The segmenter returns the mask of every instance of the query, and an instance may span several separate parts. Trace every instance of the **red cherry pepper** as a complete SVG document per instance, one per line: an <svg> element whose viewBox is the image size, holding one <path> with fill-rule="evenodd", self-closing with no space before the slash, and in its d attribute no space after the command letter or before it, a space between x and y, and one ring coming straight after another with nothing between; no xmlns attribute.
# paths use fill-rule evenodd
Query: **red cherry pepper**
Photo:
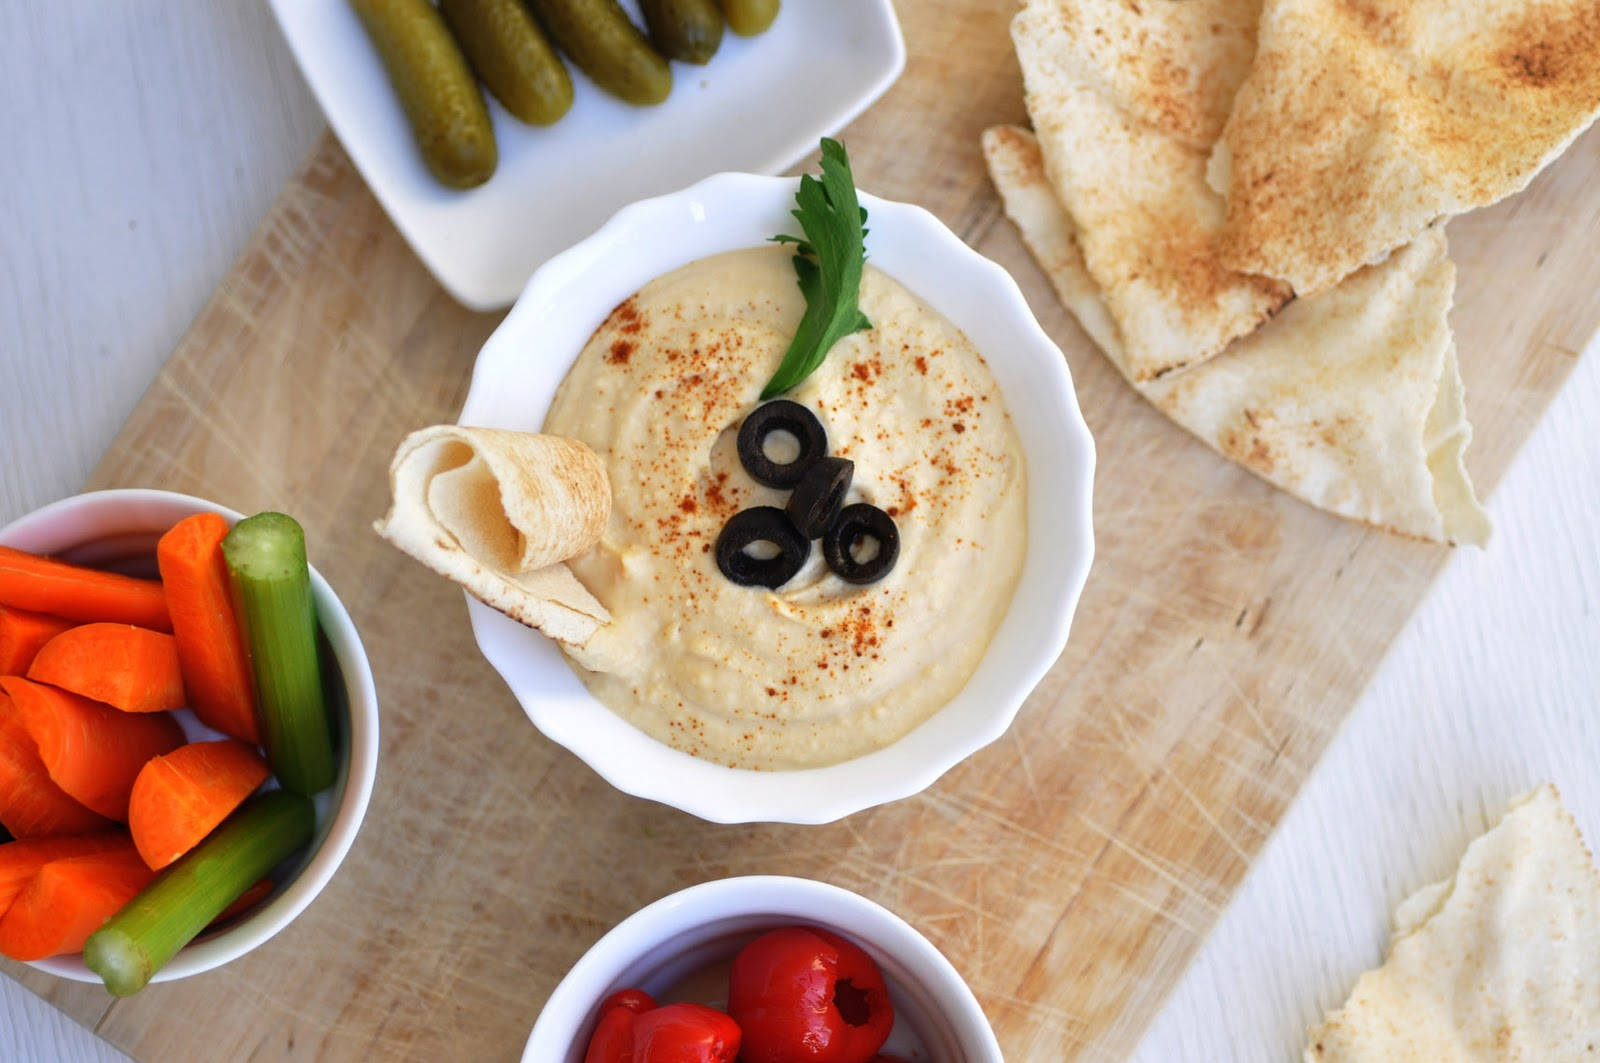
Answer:
<svg viewBox="0 0 1600 1063"><path fill-rule="evenodd" d="M632 1063L734 1063L741 1046L741 1029L729 1015L704 1005L692 1003L677 1003L639 1014L634 1022Z"/></svg>
<svg viewBox="0 0 1600 1063"><path fill-rule="evenodd" d="M868 1063L886 1040L893 1024L893 1012L883 977L869 956L853 943L822 929L794 927L767 932L747 945L735 958L730 977L729 1013L744 1032L744 1060L748 1063Z"/></svg>
<svg viewBox="0 0 1600 1063"><path fill-rule="evenodd" d="M659 1006L651 996L638 988L629 987L616 991L602 1001L598 1013L603 1016L613 1008L620 1007L636 1013L652 1010Z"/></svg>
<svg viewBox="0 0 1600 1063"><path fill-rule="evenodd" d="M734 1063L741 1042L740 1029L727 1014L702 1005L685 1003L656 1007L653 1000L640 990L630 989L613 994L602 1003L600 1020L586 1050L585 1063Z"/></svg>
<svg viewBox="0 0 1600 1063"><path fill-rule="evenodd" d="M583 1063L632 1063L633 1029L638 1013L624 1007L615 1007L601 1013L600 1019L590 1040Z"/></svg>

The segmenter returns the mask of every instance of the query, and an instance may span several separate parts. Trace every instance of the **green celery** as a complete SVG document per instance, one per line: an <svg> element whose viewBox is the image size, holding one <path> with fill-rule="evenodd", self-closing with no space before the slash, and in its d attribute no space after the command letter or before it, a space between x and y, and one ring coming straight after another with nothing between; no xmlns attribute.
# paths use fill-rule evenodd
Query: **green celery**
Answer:
<svg viewBox="0 0 1600 1063"><path fill-rule="evenodd" d="M222 545L254 671L262 735L272 771L285 789L309 796L333 785L336 769L317 652L317 632L303 532L296 520L281 513L266 512L244 519L230 530Z"/></svg>
<svg viewBox="0 0 1600 1063"><path fill-rule="evenodd" d="M127 997L144 987L156 972L257 880L311 840L316 818L310 799L281 790L255 796L196 847L178 859L88 938L83 953L84 964L101 976L109 993Z"/></svg>

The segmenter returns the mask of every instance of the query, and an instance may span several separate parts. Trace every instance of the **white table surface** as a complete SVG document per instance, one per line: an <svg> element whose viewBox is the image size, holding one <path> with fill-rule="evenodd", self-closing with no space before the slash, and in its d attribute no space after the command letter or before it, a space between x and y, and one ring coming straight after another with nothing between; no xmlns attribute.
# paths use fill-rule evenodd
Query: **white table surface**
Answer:
<svg viewBox="0 0 1600 1063"><path fill-rule="evenodd" d="M1600 726L1583 712L1600 704L1600 399L1600 366L1592 349L1489 504L1498 532L1487 552L1460 551L1409 626L1141 1048L1140 1059L1288 1059L1297 1056L1301 1028L1380 956L1392 904L1410 888L1449 871L1465 842L1516 792L1547 776L1560 782L1591 840L1600 838L1600 783L1589 782ZM323 127L263 2L60 0L11 6L0 48L0 219L0 371L0 523L78 488ZM0 976L0 1060L97 1060L124 1058L9 980Z"/></svg>

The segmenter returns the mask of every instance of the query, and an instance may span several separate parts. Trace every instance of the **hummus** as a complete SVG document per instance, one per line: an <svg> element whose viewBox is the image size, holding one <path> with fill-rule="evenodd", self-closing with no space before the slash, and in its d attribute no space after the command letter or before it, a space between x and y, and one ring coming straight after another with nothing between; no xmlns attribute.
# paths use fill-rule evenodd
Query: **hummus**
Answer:
<svg viewBox="0 0 1600 1063"><path fill-rule="evenodd" d="M615 309L586 345L555 397L543 431L581 440L600 454L614 498L600 543L568 564L613 618L581 646L563 645L593 695L640 729L677 749L730 766L761 769L813 768L860 756L895 742L955 696L976 668L1011 601L1026 551L1026 472L1020 444L986 362L958 329L897 282L868 265L859 304L874 327L839 341L816 372L785 396L815 411L828 433L830 452L856 464L848 503L864 501L882 508L897 521L901 548L896 566L877 584L850 585L828 571L818 542L800 573L776 591L735 585L719 571L712 549L727 518L752 505L784 505L788 493L756 484L736 456L736 430L779 364L805 310L787 247L732 252L698 261L655 280Z"/></svg>

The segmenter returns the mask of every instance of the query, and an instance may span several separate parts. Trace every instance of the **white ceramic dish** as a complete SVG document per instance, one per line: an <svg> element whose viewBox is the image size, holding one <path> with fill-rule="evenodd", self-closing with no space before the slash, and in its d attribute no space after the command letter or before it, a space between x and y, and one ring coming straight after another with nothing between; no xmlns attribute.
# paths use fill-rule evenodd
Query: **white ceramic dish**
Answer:
<svg viewBox="0 0 1600 1063"><path fill-rule="evenodd" d="M905 48L890 0L790 0L768 32L748 40L726 32L721 49L705 67L673 63L674 90L666 103L646 109L628 105L605 94L571 65L576 99L569 114L546 129L522 124L487 96L499 151L499 168L488 183L466 192L444 188L427 173L381 62L346 0L271 0L276 16L304 75L346 151L406 240L442 285L465 306L479 310L503 307L515 298L540 262L587 235L619 207L642 197L665 193L722 169L776 173L815 148L820 136L839 130L886 90L904 68ZM641 26L635 0L622 1Z"/></svg>
<svg viewBox="0 0 1600 1063"><path fill-rule="evenodd" d="M717 880L688 888L647 906L612 929L581 958L551 995L534 1026L522 1057L525 1063L581 1063L600 1002L613 991L632 986L658 996L698 969L732 958L742 946L763 931L787 925L812 925L834 930L864 948L884 974L896 1016L895 1032L884 1049L920 1063L1001 1063L1003 1058L992 1030L972 992L949 961L915 929L887 909L855 893L822 882L792 877L755 876Z"/></svg>
<svg viewBox="0 0 1600 1063"><path fill-rule="evenodd" d="M340 669L345 698L340 718L339 773L334 786L315 798L316 831L305 855L284 869L279 886L253 913L219 932L203 935L180 951L151 980L157 983L206 972L249 952L275 935L303 911L330 881L357 836L375 781L378 752L378 718L376 692L369 662L351 618L325 579L311 568L313 595L319 620ZM243 515L206 500L172 492L144 489L123 489L87 493L63 499L26 515L0 529L0 544L85 564L106 565L153 557L158 537L178 521L197 512L217 512L233 523ZM101 980L74 955L36 961L31 966L71 980L97 983ZM180 715L191 738L222 737L198 724L185 709Z"/></svg>
<svg viewBox="0 0 1600 1063"><path fill-rule="evenodd" d="M903 283L962 329L990 363L1026 453L1028 473L1028 552L1014 600L977 671L955 699L900 741L876 753L824 768L775 772L732 769L673 750L623 721L591 696L551 641L472 599L468 601L477 642L540 731L577 754L614 786L718 822L776 821L818 824L918 792L966 756L1002 735L1032 688L1060 654L1093 554L1091 515L1094 446L1078 408L1064 357L1035 320L1010 274L969 248L926 210L862 194L870 215L870 262ZM616 305L656 276L708 255L756 245L793 226L794 179L723 173L678 193L628 206L590 238L543 266L479 355L460 423L527 431L539 430L558 384L590 335Z"/></svg>

